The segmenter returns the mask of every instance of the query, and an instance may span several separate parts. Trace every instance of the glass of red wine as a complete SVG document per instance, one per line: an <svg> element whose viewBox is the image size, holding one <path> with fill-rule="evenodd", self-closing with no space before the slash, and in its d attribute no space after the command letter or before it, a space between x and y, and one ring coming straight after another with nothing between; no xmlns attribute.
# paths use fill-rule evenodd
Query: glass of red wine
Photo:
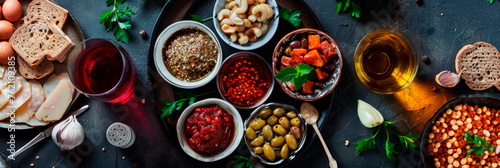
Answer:
<svg viewBox="0 0 500 168"><path fill-rule="evenodd" d="M125 103L134 97L134 90L136 83L136 71L133 63L127 51L117 43L108 39L96 38L90 38L92 39L87 39L77 44L69 56L67 67L69 76L71 81L76 88L78 90L89 98L106 103Z"/></svg>

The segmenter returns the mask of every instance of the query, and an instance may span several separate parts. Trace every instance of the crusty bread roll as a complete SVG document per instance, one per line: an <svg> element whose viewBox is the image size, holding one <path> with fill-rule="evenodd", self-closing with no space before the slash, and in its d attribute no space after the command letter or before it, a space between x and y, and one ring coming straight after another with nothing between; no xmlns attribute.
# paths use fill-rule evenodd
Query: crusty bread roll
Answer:
<svg viewBox="0 0 500 168"><path fill-rule="evenodd" d="M460 72L463 70L461 77L466 81L466 85L473 90L485 90L495 85L500 83L500 58L499 51L495 47L488 43L482 42L477 42L472 45L467 45L462 48L457 54L455 62L456 72Z"/></svg>
<svg viewBox="0 0 500 168"><path fill-rule="evenodd" d="M67 54L66 53L70 51L74 45L70 38L58 27L54 24L49 21L44 17L37 17L32 20L26 22L14 32L10 40L9 41L15 51L31 66L37 66L43 61L44 57L50 60L57 60L63 62Z"/></svg>

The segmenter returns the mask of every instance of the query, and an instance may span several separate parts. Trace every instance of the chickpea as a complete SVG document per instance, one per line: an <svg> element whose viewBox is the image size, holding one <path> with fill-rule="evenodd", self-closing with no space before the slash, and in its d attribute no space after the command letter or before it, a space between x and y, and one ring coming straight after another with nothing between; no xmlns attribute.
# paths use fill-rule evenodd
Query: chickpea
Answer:
<svg viewBox="0 0 500 168"><path fill-rule="evenodd" d="M452 156L448 156L447 159L448 163L451 164L453 163L454 159Z"/></svg>

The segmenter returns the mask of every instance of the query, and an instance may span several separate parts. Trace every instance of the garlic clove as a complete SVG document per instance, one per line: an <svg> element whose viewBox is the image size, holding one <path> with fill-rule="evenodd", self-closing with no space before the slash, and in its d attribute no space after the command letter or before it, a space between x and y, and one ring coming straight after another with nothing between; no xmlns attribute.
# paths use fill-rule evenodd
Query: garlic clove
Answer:
<svg viewBox="0 0 500 168"><path fill-rule="evenodd" d="M361 100L358 100L358 109L357 107L358 114L358 118L359 116L361 122L364 126L368 128L372 128L381 124L382 122L383 124L384 119L382 115L379 111L369 104Z"/></svg>
<svg viewBox="0 0 500 168"><path fill-rule="evenodd" d="M447 87L451 88L452 87L456 86L460 81L460 75L456 73L449 71L447 71L445 70L436 75L435 78L436 83L440 85L440 86Z"/></svg>
<svg viewBox="0 0 500 168"><path fill-rule="evenodd" d="M69 116L65 121L61 122L57 125L54 128L51 135L53 140L63 151L70 150L74 148L82 143L84 139L84 131L82 126L78 121L75 116Z"/></svg>

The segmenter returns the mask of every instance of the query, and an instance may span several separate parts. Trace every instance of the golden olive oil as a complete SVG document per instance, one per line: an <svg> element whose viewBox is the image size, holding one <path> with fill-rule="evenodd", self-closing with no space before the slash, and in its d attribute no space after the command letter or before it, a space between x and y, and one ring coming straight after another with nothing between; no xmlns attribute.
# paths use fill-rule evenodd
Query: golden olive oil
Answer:
<svg viewBox="0 0 500 168"><path fill-rule="evenodd" d="M374 92L384 94L391 94L399 91L409 85L414 78L416 74L418 66L418 61L414 53L414 49L408 38L402 33L396 30L390 29L378 29L365 36L358 45L355 54L355 61L354 59L356 73L362 84Z"/></svg>

